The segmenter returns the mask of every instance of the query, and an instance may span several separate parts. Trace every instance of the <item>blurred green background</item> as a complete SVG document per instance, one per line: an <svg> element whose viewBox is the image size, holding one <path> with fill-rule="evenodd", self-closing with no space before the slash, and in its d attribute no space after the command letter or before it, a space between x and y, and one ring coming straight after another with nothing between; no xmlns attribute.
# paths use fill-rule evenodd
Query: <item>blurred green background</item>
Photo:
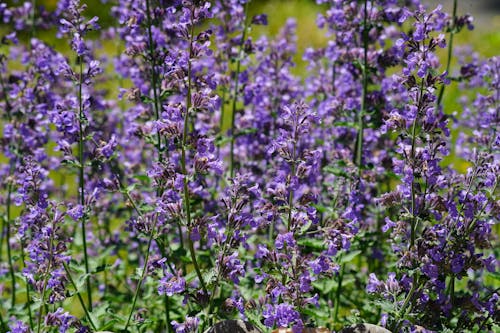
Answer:
<svg viewBox="0 0 500 333"><path fill-rule="evenodd" d="M316 27L316 20L319 12L326 10L327 6L318 6L315 0L252 0L250 4L250 15L264 13L268 15L268 26L254 26L250 34L254 40L263 35L275 36L289 18L294 18L297 23L297 35L298 51L295 59L296 65L292 72L296 75L304 77L306 73L306 64L302 59L303 51L309 47L322 47L328 42L325 32ZM454 48L467 45L484 57L489 57L500 54L500 0L458 0L457 15L468 13L473 15L476 28L472 31L464 29L455 37ZM87 5L86 15L90 17L98 15L100 24L104 28L116 24L111 16L111 9L117 1L87 0L80 0ZM452 83L446 90L444 97L444 110L446 114L460 113L459 97L465 93L457 89L457 83ZM35 35L65 54L70 54L68 41L56 39L54 31L37 31ZM123 51L123 45L115 40L106 40L101 42L99 56L109 58L119 54ZM117 79L112 82L108 81L105 87L109 92L109 97L115 98L120 87L126 87L129 83ZM423 0L426 4L433 8L438 4L442 4L445 10L450 13L452 12L454 0ZM49 10L55 9L58 0L33 0L37 6L44 6ZM448 157L445 163L452 163L463 172L467 165L453 157ZM442 61L444 71L447 55L447 49L439 49L439 55ZM452 59L451 68L452 73L457 70L456 61ZM8 5L19 4L25 1L6 1ZM99 32L91 33L91 38L99 38ZM108 67L108 73L113 73L113 69ZM28 35L19 37L25 39Z"/></svg>
<svg viewBox="0 0 500 333"><path fill-rule="evenodd" d="M251 34L255 39L263 33L274 37L289 17L297 20L297 33L298 51L296 62L295 74L303 76L305 65L301 58L302 52L305 48L325 45L327 39L324 33L317 28L316 19L319 11L324 10L328 7L317 5L315 0L252 0L250 4L250 14L264 13L268 14L268 25L254 27ZM457 15L468 13L473 15L476 29L472 31L464 30L455 37L455 46L469 44L483 56L488 57L495 55L500 55L500 0L458 0ZM86 0L81 0L82 3L86 3L88 7L86 12L89 17L98 16L101 26L106 27L115 23L110 15L112 7L116 1ZM451 13L453 6L453 0L423 0L428 5L433 8L439 3L443 5L444 9ZM56 8L57 0L35 0L37 6L44 6L50 10ZM65 48L67 41L48 41L59 47ZM6 4L21 3L21 1L9 0ZM110 55L115 53L109 53L109 48L104 52ZM48 35L43 34L45 42ZM445 57L445 49L441 55ZM105 43L104 48L110 47ZM113 51L116 52L116 44Z"/></svg>
<svg viewBox="0 0 500 333"><path fill-rule="evenodd" d="M268 15L269 25L254 27L251 35L255 38L263 34L272 36L277 34L288 18L295 18L297 22L297 30L298 54L295 60L297 64L294 74L301 75L305 67L301 58L302 52L305 48L325 45L327 39L323 32L316 27L316 19L319 11L324 10L328 7L317 5L315 0L252 0L250 4L250 14L264 13ZM455 37L455 46L469 44L483 56L488 57L495 55L500 55L500 0L458 0L458 15L469 13L473 15L476 29L472 31L465 30ZM89 17L98 16L101 27L107 27L115 23L111 15L111 7L118 1L86 0L80 0L87 5L86 13ZM428 5L433 8L438 4L442 4L445 10L451 13L453 6L453 0L423 0ZM37 6L43 6L50 10L55 9L58 0L34 0ZM67 41L59 41L47 34L41 33L40 35L46 41L53 44L59 48L63 48ZM9 5L16 4L18 5L25 1L15 0L5 1ZM111 50L104 50L109 55L113 54L108 52ZM442 52L444 58L446 52ZM45 38L54 39L50 41Z"/></svg>
<svg viewBox="0 0 500 333"><path fill-rule="evenodd" d="M316 22L318 10L324 10L326 6L318 6L315 0L251 0L250 9L251 14L266 13L268 17L269 25L265 27L260 26L254 29L254 37L263 33L271 35L275 35L290 16L297 20L299 53L306 47L323 45L326 40L325 36L317 31ZM469 43L483 55L490 56L500 53L500 0L458 0L458 15L469 13L473 15L476 28L473 32L462 32L457 39L458 44ZM116 1L89 0L80 0L88 6L86 12L88 16L98 16L100 22L103 27L113 24L113 19L110 15L110 10ZM451 13L453 6L453 0L423 0L427 5L434 7L438 4L442 4L445 10ZM50 10L56 8L57 0L35 0L36 6L43 6ZM7 5L18 4L25 1L13 0L8 0Z"/></svg>

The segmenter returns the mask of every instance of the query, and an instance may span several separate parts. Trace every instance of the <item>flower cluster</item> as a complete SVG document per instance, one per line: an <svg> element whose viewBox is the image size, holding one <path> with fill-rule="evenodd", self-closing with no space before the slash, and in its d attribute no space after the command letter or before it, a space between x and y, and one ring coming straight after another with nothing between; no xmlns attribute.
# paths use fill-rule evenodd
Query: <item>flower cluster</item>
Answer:
<svg viewBox="0 0 500 333"><path fill-rule="evenodd" d="M263 331L286 328L298 333L317 326L337 331L350 324L368 322L381 325L394 332L494 332L499 328L498 245L500 150L500 57L485 59L469 48L453 48L453 37L465 27L473 29L470 15L445 14L440 6L431 10L417 0L320 0L300 5L318 8L317 27L324 44L305 47L299 37L303 18L288 18L275 36L257 34L280 13L259 14L259 3L248 0L147 0L101 1L102 11L91 0L60 0L47 9L36 2L0 3L0 126L1 130L0 185L0 331L16 333L38 332L203 332L224 318Z"/></svg>

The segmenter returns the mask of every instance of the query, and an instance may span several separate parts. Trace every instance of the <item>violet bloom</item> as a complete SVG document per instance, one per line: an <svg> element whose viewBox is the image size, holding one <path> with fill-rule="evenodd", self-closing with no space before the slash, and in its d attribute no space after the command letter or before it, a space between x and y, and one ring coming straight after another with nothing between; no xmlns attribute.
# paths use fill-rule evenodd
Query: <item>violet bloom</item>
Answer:
<svg viewBox="0 0 500 333"><path fill-rule="evenodd" d="M176 321L172 321L171 323L176 333L193 333L197 332L198 324L199 326L200 319L196 317L192 317L186 316L185 321L184 323L179 323Z"/></svg>
<svg viewBox="0 0 500 333"><path fill-rule="evenodd" d="M31 331L29 328L29 326L21 321L17 320L14 322L9 324L10 331L6 332L9 333L30 333Z"/></svg>
<svg viewBox="0 0 500 333"><path fill-rule="evenodd" d="M295 329L303 326L299 313L294 309L292 305L284 303L282 304L274 305L266 304L263 313L264 320L264 324L268 327L272 328L273 327L284 328L288 327L292 325Z"/></svg>
<svg viewBox="0 0 500 333"><path fill-rule="evenodd" d="M168 296L172 296L175 294L179 294L184 292L186 287L186 282L184 278L179 274L176 276L168 272L159 282L158 292L161 296L161 294L165 294Z"/></svg>

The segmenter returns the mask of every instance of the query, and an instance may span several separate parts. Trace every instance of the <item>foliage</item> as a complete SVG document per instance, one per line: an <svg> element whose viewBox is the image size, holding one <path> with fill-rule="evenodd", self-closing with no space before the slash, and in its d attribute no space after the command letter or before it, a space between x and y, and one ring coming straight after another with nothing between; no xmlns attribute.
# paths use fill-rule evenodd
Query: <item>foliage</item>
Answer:
<svg viewBox="0 0 500 333"><path fill-rule="evenodd" d="M0 100L2 121L0 271L0 332L116 332L202 332L219 320L242 318L265 330L287 326L298 332L310 326L335 330L359 322L377 323L395 332L481 332L498 330L498 243L500 148L500 57L481 58L470 49L453 47L452 39L463 30L472 29L472 18L423 7L419 1L375 0L350 1L318 0L317 45L298 51L297 22L290 18L274 36L256 34L268 23L268 16L254 12L248 1L128 0L105 4L105 29L80 0L61 0L48 10L32 1L16 5L0 4L3 27L0 63ZM54 35L68 46L50 45ZM450 155L461 163L447 163ZM296 69L299 57L305 65Z"/></svg>

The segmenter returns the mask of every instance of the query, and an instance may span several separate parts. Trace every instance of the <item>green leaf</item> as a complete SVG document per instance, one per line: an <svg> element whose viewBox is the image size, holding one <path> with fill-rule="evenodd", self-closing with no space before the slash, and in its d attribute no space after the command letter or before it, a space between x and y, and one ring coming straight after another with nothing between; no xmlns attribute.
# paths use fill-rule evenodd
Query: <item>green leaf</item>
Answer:
<svg viewBox="0 0 500 333"><path fill-rule="evenodd" d="M86 278L90 276L90 274L80 274L75 282L76 286L76 290L75 293L79 292L79 291L84 289L86 284Z"/></svg>
<svg viewBox="0 0 500 333"><path fill-rule="evenodd" d="M207 270L202 273L202 277L206 285L211 285L217 282L217 276L216 272L214 268L210 268L212 269Z"/></svg>
<svg viewBox="0 0 500 333"><path fill-rule="evenodd" d="M350 262L362 252L359 250L355 250L357 251L352 251L344 255L340 258L340 263L348 263Z"/></svg>
<svg viewBox="0 0 500 333"><path fill-rule="evenodd" d="M162 91L160 96L160 100L164 100L168 97L173 95L175 93L171 90L165 90L163 91Z"/></svg>
<svg viewBox="0 0 500 333"><path fill-rule="evenodd" d="M323 168L323 170L324 172L335 175L341 177L347 178L351 178L351 177L343 168L332 166L327 166Z"/></svg>
<svg viewBox="0 0 500 333"><path fill-rule="evenodd" d="M127 192L125 193L129 193L134 191L136 186L138 185L135 183L132 184L126 187L125 191Z"/></svg>
<svg viewBox="0 0 500 333"><path fill-rule="evenodd" d="M358 126L358 124L354 122L340 121L338 121L334 123L335 128L336 127L342 127L357 128Z"/></svg>
<svg viewBox="0 0 500 333"><path fill-rule="evenodd" d="M329 313L326 311L325 310L326 307L321 307L319 308L310 309L308 308L304 308L300 311L304 314L313 318L322 320L323 321L327 321L330 317Z"/></svg>
<svg viewBox="0 0 500 333"><path fill-rule="evenodd" d="M231 141L231 137L223 135L220 135L216 137L215 144L217 146L222 146L230 142Z"/></svg>
<svg viewBox="0 0 500 333"><path fill-rule="evenodd" d="M135 175L133 178L138 180L144 183L149 184L150 182L150 177L146 175Z"/></svg>
<svg viewBox="0 0 500 333"><path fill-rule="evenodd" d="M257 312L252 311L248 311L244 313L246 315L249 322L251 323L263 332L269 331L268 330L268 328L264 326L261 322L261 315Z"/></svg>
<svg viewBox="0 0 500 333"><path fill-rule="evenodd" d="M325 205L319 204L312 204L312 206L316 209L318 213L325 213L328 209L328 207L323 206Z"/></svg>
<svg viewBox="0 0 500 333"><path fill-rule="evenodd" d="M314 288L318 289L321 293L323 295L327 295L335 289L337 285L337 283L335 280L330 278L331 279L325 279L314 281L312 284Z"/></svg>
<svg viewBox="0 0 500 333"><path fill-rule="evenodd" d="M154 103L154 100L149 97L145 95L141 95L140 98L142 102L146 104L150 104Z"/></svg>
<svg viewBox="0 0 500 333"><path fill-rule="evenodd" d="M297 241L298 245L311 249L315 250L319 250L319 251L324 249L324 241L319 239L309 238L302 238L304 239L300 239Z"/></svg>
<svg viewBox="0 0 500 333"><path fill-rule="evenodd" d="M61 161L61 165L69 167L80 168L81 166L81 165L78 161L69 159L64 159Z"/></svg>

